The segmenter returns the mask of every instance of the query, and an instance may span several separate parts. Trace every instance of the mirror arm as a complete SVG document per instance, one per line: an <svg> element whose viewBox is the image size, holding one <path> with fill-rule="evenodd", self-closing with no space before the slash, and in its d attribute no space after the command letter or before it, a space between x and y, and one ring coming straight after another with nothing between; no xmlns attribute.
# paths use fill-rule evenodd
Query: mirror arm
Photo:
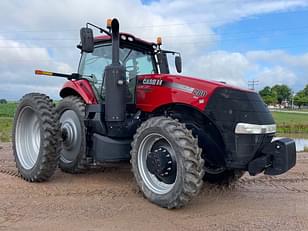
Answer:
<svg viewBox="0 0 308 231"><path fill-rule="evenodd" d="M91 23L86 23L86 25L87 29L89 25L93 27L94 27L100 31L100 33L105 33L110 36L111 36L111 33L108 31L102 28Z"/></svg>

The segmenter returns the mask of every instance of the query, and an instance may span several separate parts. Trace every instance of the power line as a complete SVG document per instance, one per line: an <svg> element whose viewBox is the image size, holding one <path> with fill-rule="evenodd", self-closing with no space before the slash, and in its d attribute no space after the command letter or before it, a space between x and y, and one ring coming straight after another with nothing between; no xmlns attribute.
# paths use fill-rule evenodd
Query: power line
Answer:
<svg viewBox="0 0 308 231"><path fill-rule="evenodd" d="M264 37L265 35L261 35L263 36L256 36L236 37L225 37L219 40L220 43L223 44L234 41L239 41L243 40L248 41L256 40ZM186 44L194 45L199 44L204 44L204 37L200 37L200 41L190 41L184 42L186 41L181 41L181 39L169 40L170 43L177 44L181 44L179 45ZM49 38L51 39L41 39L37 38L29 39L21 39L16 41L78 41L78 39L65 39L63 38L55 39ZM2 46L1 48L31 48L31 47L9 46ZM302 32L304 31L300 32L291 34L296 36L299 35L306 35L308 31ZM45 48L64 48L61 46L53 46L51 47L42 47ZM0 39L0 41L14 41L16 40L10 39ZM271 34L266 34L266 35L270 35ZM152 39L147 39L150 40ZM33 47L36 48L38 47Z"/></svg>
<svg viewBox="0 0 308 231"><path fill-rule="evenodd" d="M260 82L257 80L250 80L252 81L248 81L248 86L251 90L255 90L255 86L259 85Z"/></svg>
<svg viewBox="0 0 308 231"><path fill-rule="evenodd" d="M239 32L233 33L235 32L215 33L216 32L210 33L204 33L189 35L166 35L162 37L166 38L170 38L174 37L186 38L201 37L199 38L214 37L226 35L244 35L255 34L263 32L272 32L268 34L271 34L281 32L308 29L308 26L304 26L302 27L298 27L280 28L278 29L272 28L264 30L246 31ZM69 41L78 40L77 38L0 38L0 41L14 40L15 41L61 41L65 40ZM231 37L231 39L234 39L234 37ZM236 37L235 37L236 40L238 38ZM302 33L302 32L303 31L299 32ZM228 38L229 37L225 38L228 39Z"/></svg>
<svg viewBox="0 0 308 231"><path fill-rule="evenodd" d="M197 21L195 20L190 22L180 23L169 24L153 25L152 26L148 25L141 26L127 27L128 29L131 28L144 28L142 29L149 28L163 27L178 26L186 26L196 24L206 24L222 22L230 22L230 19L221 19L219 20L213 20ZM305 10L288 10L286 11L282 10L275 12L271 12L271 14L281 14L292 13L307 12L308 10L307 6L306 8L305 6ZM251 19L255 20L258 18L252 18L248 16L246 17L241 17L244 18L249 18L251 21ZM224 3L227 1L222 1L220 2ZM236 21L235 19L234 21Z"/></svg>
<svg viewBox="0 0 308 231"><path fill-rule="evenodd" d="M4 47L0 47L0 49L59 49L57 48L64 49L71 49L76 47L74 46L59 46L35 47L29 47L7 46L2 46ZM301 47L308 47L308 43L305 43L301 44L295 44L288 46L289 45L277 47L264 48L256 49L254 50L275 50L288 48ZM193 46L197 48L201 48L205 46L199 46L202 44L204 45L204 42L193 43L189 42L182 42L180 43L175 44L177 45L181 45L182 47ZM198 46L195 45L197 44Z"/></svg>
<svg viewBox="0 0 308 231"><path fill-rule="evenodd" d="M219 22L231 22L229 21L233 19L229 19L211 20L197 21L194 19L193 21L189 21L182 23L175 23L167 24L169 23L157 25L142 25L138 26L122 27L126 30L127 29L134 29L139 28L143 29L148 28L152 29L153 28L167 28L173 26L184 26L186 27L190 25L199 24L207 24ZM4 31L0 31L0 33L32 33L43 32L41 33L48 32L75 32L79 31L79 29L73 28L66 28L68 29L54 30L26 30L18 30ZM308 12L308 8L306 7L302 10L282 10L275 12L271 12L271 14L284 14L291 13ZM255 20L258 18L252 18L248 16L244 17L241 17L241 19L246 18ZM221 1L222 3L226 1ZM236 21L238 20L234 20L232 21Z"/></svg>

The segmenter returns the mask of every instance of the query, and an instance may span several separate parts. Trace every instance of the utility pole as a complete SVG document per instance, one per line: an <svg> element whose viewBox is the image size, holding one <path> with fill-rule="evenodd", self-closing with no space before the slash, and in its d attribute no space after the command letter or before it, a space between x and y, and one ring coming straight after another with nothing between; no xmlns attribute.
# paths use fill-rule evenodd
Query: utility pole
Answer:
<svg viewBox="0 0 308 231"><path fill-rule="evenodd" d="M252 81L248 81L248 86L251 90L255 90L255 86L259 84L259 81L257 80L250 80Z"/></svg>
<svg viewBox="0 0 308 231"><path fill-rule="evenodd" d="M291 107L293 111L294 109L294 102L295 92L294 91L290 92L292 93L292 102L291 100L292 104L291 102L292 105Z"/></svg>

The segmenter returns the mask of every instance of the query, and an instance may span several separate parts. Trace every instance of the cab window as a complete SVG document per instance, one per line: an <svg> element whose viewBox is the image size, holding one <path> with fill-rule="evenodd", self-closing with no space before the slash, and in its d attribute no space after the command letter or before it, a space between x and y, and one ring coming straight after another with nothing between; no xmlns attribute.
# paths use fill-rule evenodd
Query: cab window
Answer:
<svg viewBox="0 0 308 231"><path fill-rule="evenodd" d="M92 81L97 92L100 96L103 101L104 99L104 94L105 90L104 85L104 70L107 65L111 64L112 60L112 48L111 43L107 45L102 45L95 47L93 53L84 53L81 59L79 69L79 73L85 77L89 77L91 81ZM129 102L134 103L135 97L135 88L137 80L137 75L148 74L155 73L156 68L152 53L139 51L128 48L120 48L120 62L126 69L126 78L128 85L130 97Z"/></svg>

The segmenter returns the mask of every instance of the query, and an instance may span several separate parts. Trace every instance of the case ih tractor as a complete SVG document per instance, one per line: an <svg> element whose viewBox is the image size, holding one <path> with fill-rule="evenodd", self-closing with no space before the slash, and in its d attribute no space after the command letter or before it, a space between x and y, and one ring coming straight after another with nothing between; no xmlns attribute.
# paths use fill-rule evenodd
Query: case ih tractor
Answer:
<svg viewBox="0 0 308 231"><path fill-rule="evenodd" d="M296 161L295 141L287 138L274 139L276 126L271 114L258 94L252 91L231 86L221 82L203 80L169 73L167 54L174 54L177 72L181 72L181 58L179 53L161 49L161 41L154 43L145 41L128 34L119 32L119 24L117 19L109 20L106 30L89 23L81 31L81 42L78 48L82 51L78 72L70 75L37 70L35 74L64 77L68 79L60 92L62 100L56 107L48 96L37 93L30 93L23 97L16 112L13 133L13 150L18 170L24 179L31 182L39 182L47 180L51 177L58 166L64 171L70 173L81 173L93 166L130 160L137 184L146 198L156 204L166 208L177 208L183 206L199 193L204 181L216 184L227 185L239 179L246 170L251 175L262 173L270 175L282 174L294 166ZM90 26L96 28L103 34L94 38Z"/></svg>

